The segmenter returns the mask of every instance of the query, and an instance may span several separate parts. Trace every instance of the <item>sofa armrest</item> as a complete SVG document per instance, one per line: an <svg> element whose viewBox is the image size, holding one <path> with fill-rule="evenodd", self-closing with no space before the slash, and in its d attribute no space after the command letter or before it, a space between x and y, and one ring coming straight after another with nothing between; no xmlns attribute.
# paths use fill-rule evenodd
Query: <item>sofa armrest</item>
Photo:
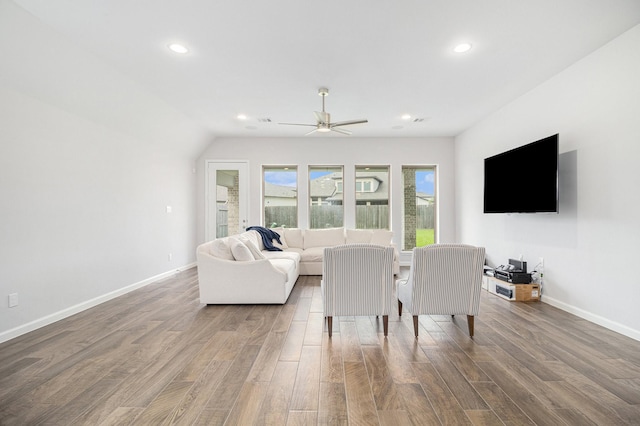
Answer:
<svg viewBox="0 0 640 426"><path fill-rule="evenodd" d="M221 303L236 303L240 300L251 300L253 288L259 287L261 293L279 296L281 292L283 301L288 296L285 292L287 279L287 274L275 268L268 259L241 262L221 259L203 251L197 251L197 262L200 296L201 302L206 304ZM259 299L252 303L263 303Z"/></svg>

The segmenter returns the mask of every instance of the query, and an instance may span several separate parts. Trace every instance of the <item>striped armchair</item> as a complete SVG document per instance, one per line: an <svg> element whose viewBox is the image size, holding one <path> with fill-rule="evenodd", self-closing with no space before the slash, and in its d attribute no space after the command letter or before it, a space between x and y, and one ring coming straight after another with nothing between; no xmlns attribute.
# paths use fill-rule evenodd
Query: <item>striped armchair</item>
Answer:
<svg viewBox="0 0 640 426"><path fill-rule="evenodd" d="M441 315L445 314L456 315L467 315L469 334L473 338L474 330L474 318L478 313L479 309L485 249L481 247L459 244L437 244L413 249L411 266L408 279L397 281L398 312L401 316L403 306L413 314L414 334L418 337L418 315Z"/></svg>
<svg viewBox="0 0 640 426"><path fill-rule="evenodd" d="M394 303L393 296L394 275L393 271L394 253L394 248L368 244L346 244L324 249L323 276L321 283L321 290L323 299L324 315L327 319L329 337L332 337L332 316L358 316L383 315L384 336L388 335L388 315Z"/></svg>

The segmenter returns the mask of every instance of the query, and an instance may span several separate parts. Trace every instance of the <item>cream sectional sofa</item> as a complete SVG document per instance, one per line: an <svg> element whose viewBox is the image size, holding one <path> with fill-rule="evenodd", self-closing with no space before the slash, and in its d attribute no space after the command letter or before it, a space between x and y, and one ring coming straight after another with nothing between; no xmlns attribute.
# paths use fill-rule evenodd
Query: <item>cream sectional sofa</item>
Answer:
<svg viewBox="0 0 640 426"><path fill-rule="evenodd" d="M278 304L285 303L299 275L322 275L322 264L324 248L349 243L368 243L386 246L391 245L392 232L385 230L353 230L342 228L318 229L305 230L297 228L273 228L280 236L280 245L273 239L273 245L283 251L266 251L261 236L256 230L250 230L238 235L221 238L201 244L196 250L201 304ZM396 248L394 258L394 273L399 273L399 256Z"/></svg>
<svg viewBox="0 0 640 426"><path fill-rule="evenodd" d="M354 243L366 243L387 246L393 246L392 239L392 231L384 230L366 230L338 228L318 229L278 228L273 228L281 237L282 245L274 244L289 252L300 253L300 275L322 275L322 265L324 248L338 245ZM399 256L396 249L394 257L394 274L399 273Z"/></svg>

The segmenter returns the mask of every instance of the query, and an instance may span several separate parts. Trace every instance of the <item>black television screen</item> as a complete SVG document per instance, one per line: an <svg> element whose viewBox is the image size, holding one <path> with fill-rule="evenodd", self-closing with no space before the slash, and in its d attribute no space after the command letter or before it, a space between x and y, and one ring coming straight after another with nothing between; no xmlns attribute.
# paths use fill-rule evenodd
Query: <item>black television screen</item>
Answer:
<svg viewBox="0 0 640 426"><path fill-rule="evenodd" d="M548 137L485 159L484 164L484 213L549 213L558 212L558 134Z"/></svg>

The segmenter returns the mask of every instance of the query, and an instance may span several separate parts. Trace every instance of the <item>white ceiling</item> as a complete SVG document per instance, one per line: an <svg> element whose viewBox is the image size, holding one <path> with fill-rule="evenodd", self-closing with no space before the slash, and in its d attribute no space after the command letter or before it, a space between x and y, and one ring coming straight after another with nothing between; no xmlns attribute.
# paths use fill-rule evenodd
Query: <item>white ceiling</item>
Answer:
<svg viewBox="0 0 640 426"><path fill-rule="evenodd" d="M321 2L298 0L91 0L13 0L17 4L91 54L97 56L218 136L264 137L302 136L309 128L277 125L281 122L315 123L314 112L322 108L318 88L324 85L331 90L325 105L333 121L367 118L369 123L347 127L358 137L455 136L485 116L528 91L640 22L640 0L547 0L525 1L503 0L328 0ZM170 52L166 45L179 41L191 50L183 56ZM452 52L453 47L464 40L474 45L466 55ZM402 121L402 114L409 114L423 122ZM244 122L235 118L242 113L249 117ZM328 137L317 133L310 137Z"/></svg>

